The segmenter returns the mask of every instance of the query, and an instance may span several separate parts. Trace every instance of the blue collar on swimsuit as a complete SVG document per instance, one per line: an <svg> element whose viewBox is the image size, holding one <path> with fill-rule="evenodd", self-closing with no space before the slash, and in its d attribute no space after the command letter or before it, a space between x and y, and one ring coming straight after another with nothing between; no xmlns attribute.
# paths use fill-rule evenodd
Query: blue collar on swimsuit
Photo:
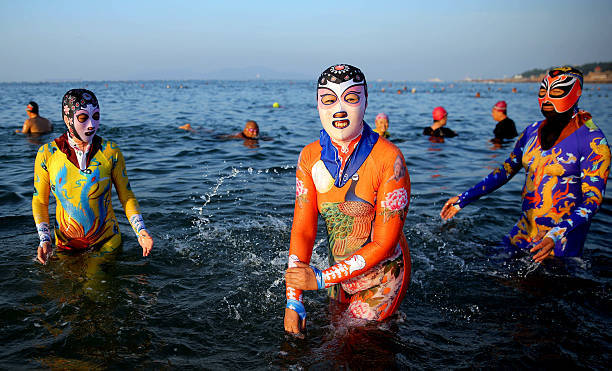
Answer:
<svg viewBox="0 0 612 371"><path fill-rule="evenodd" d="M370 153L373 147L379 138L379 134L375 132L364 122L362 134L357 146L347 160L343 174L340 174L340 166L341 162L336 147L331 143L331 139L324 129L320 130L321 159L332 176L335 180L334 185L339 188L345 185L350 178L356 173Z"/></svg>

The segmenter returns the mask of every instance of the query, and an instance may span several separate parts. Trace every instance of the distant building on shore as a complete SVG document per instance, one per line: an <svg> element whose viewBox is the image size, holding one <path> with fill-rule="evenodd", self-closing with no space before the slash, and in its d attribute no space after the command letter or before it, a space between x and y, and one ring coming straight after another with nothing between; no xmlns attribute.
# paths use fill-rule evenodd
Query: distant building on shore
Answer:
<svg viewBox="0 0 612 371"><path fill-rule="evenodd" d="M612 82L612 71L608 70L609 71L602 71L602 69L600 66L596 66L594 70L595 71L590 72L584 77L585 81L590 82L596 82L607 83Z"/></svg>

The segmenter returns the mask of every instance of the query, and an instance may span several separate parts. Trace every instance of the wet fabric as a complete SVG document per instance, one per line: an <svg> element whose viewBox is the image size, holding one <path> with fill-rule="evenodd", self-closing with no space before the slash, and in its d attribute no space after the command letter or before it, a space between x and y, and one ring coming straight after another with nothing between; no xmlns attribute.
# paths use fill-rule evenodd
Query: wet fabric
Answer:
<svg viewBox="0 0 612 371"><path fill-rule="evenodd" d="M445 127L437 128L439 129L434 130L430 127L426 127L423 131L423 135L427 135L435 137L443 137L447 138L456 137L458 134L452 130Z"/></svg>
<svg viewBox="0 0 612 371"><path fill-rule="evenodd" d="M121 239L118 223L111 204L112 193L110 188L114 185L119 199L134 231L138 235L145 227L139 210L139 206L129 184L123 155L115 143L96 136L92 142L92 149L88 152L89 160L88 166L83 170L79 168L76 157L65 135L39 148L35 162L34 185L35 190L32 201L33 216L42 242L46 228L49 233L49 195L54 194L56 204L55 242L59 249L76 250L92 248L108 248L113 249L119 246Z"/></svg>
<svg viewBox="0 0 612 371"><path fill-rule="evenodd" d="M603 200L607 179L610 169L610 149L604 134L594 123L589 113L580 111L565 128L556 143L548 150L543 150L539 138L541 127L545 124L545 120L537 122L527 127L517 141L514 149L505 162L476 185L460 195L458 204L461 208L502 186L520 171L521 167L525 168L526 175L522 193L522 215L505 239L512 245L522 249L530 248L534 239L541 231L555 241L554 256L581 256L585 240L593 217L598 210Z"/></svg>
<svg viewBox="0 0 612 371"><path fill-rule="evenodd" d="M497 123L494 129L494 134L496 139L510 139L515 138L518 134L515 125L514 121L507 117Z"/></svg>
<svg viewBox="0 0 612 371"><path fill-rule="evenodd" d="M332 144L332 140L324 129L320 131L320 138L319 142L322 148L321 155L321 159L329 172L335 180L335 186L342 187L355 174L370 153L375 144L378 139L379 135L372 130L366 123L364 125L361 138L353 151L345 162L342 170L338 148Z"/></svg>
<svg viewBox="0 0 612 371"><path fill-rule="evenodd" d="M372 148L356 171L341 185L328 169L323 161L324 149L320 140L306 146L301 152L296 173L296 197L289 255L289 266L296 260L309 264L316 235L318 214L322 216L326 224L330 263L330 267L321 271L320 286L331 289L332 298L349 302L349 310L355 317L379 320L386 318L397 309L409 284L410 276L410 262L408 244L402 231L410 197L410 182L403 156L397 147L387 140L363 130L365 139L374 141ZM302 291L288 286L286 290L288 303L302 302Z"/></svg>

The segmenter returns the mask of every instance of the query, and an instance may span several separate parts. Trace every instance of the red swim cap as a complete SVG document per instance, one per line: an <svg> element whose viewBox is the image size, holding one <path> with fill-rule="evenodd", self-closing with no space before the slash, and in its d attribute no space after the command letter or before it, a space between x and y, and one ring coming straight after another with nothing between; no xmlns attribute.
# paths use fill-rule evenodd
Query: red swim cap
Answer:
<svg viewBox="0 0 612 371"><path fill-rule="evenodd" d="M447 115L447 111L441 106L437 106L439 107L434 108L433 113L432 111L433 120L438 121L442 119Z"/></svg>
<svg viewBox="0 0 612 371"><path fill-rule="evenodd" d="M507 110L507 105L505 101L499 101L494 105L493 109L506 112L505 111Z"/></svg>

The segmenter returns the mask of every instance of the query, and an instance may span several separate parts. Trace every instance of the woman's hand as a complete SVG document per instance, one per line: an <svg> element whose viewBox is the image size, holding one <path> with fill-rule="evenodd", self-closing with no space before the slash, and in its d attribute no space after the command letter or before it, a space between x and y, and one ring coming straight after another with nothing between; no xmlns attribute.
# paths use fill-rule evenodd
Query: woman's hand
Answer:
<svg viewBox="0 0 612 371"><path fill-rule="evenodd" d="M300 321L298 313L292 309L288 308L285 308L284 325L285 331L301 338L305 337L302 333L306 326L306 318Z"/></svg>
<svg viewBox="0 0 612 371"><path fill-rule="evenodd" d="M455 205L459 200L458 196L456 196L451 198L446 202L441 211L440 214L441 217L446 220L450 219L456 215L461 209L458 205Z"/></svg>
<svg viewBox="0 0 612 371"><path fill-rule="evenodd" d="M540 242L529 250L532 253L541 250L531 257L535 262L540 263L544 260L549 257L552 252L555 245L554 240L549 237L544 237L546 232L539 232L537 236L533 240L534 243L539 241Z"/></svg>
<svg viewBox="0 0 612 371"><path fill-rule="evenodd" d="M48 259L52 254L53 250L51 242L44 242L43 245L38 247L37 255L37 259L40 263L44 265L47 263Z"/></svg>
<svg viewBox="0 0 612 371"><path fill-rule="evenodd" d="M314 272L310 266L302 262L297 261L294 263L295 267L286 269L285 277L287 285L294 288L304 290L318 290L317 280Z"/></svg>
<svg viewBox="0 0 612 371"><path fill-rule="evenodd" d="M143 250L143 255L144 257L148 256L151 251L154 244L154 242L152 238L146 230L141 230L138 239L138 241Z"/></svg>

